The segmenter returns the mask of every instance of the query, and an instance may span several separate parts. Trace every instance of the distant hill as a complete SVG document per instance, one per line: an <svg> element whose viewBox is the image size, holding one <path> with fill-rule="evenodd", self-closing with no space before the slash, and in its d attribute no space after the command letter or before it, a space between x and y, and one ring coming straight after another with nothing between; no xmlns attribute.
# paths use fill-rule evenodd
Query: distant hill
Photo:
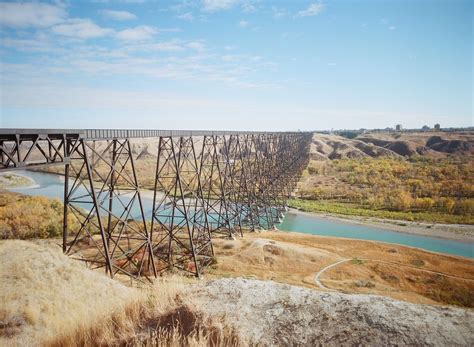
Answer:
<svg viewBox="0 0 474 347"><path fill-rule="evenodd" d="M361 134L353 138L348 138L337 135L315 134L313 140L311 147L311 158L314 160L331 160L345 158L349 158L370 157L374 158L381 157L410 157L416 155L424 156L434 158L463 155L474 155L474 132L466 132L449 133L439 132L422 132L416 133L412 132L408 133L398 132L377 132Z"/></svg>

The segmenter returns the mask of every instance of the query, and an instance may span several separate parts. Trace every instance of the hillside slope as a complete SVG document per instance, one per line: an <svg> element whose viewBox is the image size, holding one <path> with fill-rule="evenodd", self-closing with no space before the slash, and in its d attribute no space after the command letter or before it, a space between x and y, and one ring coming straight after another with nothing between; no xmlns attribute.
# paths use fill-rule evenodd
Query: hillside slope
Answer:
<svg viewBox="0 0 474 347"><path fill-rule="evenodd" d="M456 133L438 132L368 132L359 135L352 140L342 136L315 133L313 137L313 141L311 147L311 156L312 160L369 157L375 158L382 157L409 157L415 155L419 155L431 158L442 158L450 155L453 156L474 155L474 134L469 132L460 132Z"/></svg>
<svg viewBox="0 0 474 347"><path fill-rule="evenodd" d="M267 281L252 280L239 278L227 278L204 283L192 289L192 298L195 305L200 309L212 315L221 315L252 343L258 343L265 346L278 345L371 346L394 345L467 346L474 344L474 338L472 328L474 324L474 312L461 309L410 304L374 295L357 295L319 292L309 289Z"/></svg>
<svg viewBox="0 0 474 347"><path fill-rule="evenodd" d="M261 345L357 345L418 344L431 345L472 345L474 341L471 327L474 323L474 314L471 310L407 303L373 295L353 295L323 292L274 282L231 278L197 282L186 279L161 279L153 286L146 286L142 289L129 288L117 281L109 279L102 271L91 271L81 263L64 256L57 245L49 242L7 240L0 242L0 255L3 263L0 269L0 346L75 345L152 345L160 346L177 345L207 346L213 341L219 345L247 345L252 342ZM320 252L321 257L328 252Z"/></svg>
<svg viewBox="0 0 474 347"><path fill-rule="evenodd" d="M0 242L0 258L2 262L0 269L0 345L14 345L31 346L44 344L61 336L72 334L80 330L87 330L104 318L122 312L136 301L142 298L139 292L107 277L102 272L88 270L82 262L75 261L63 255L59 247L44 242L36 244L30 241L6 240Z"/></svg>

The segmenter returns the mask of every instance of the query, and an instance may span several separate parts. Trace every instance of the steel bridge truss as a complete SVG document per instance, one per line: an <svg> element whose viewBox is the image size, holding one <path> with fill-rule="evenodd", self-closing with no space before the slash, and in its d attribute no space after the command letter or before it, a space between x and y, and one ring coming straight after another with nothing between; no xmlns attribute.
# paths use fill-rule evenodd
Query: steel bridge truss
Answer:
<svg viewBox="0 0 474 347"><path fill-rule="evenodd" d="M63 251L72 257L85 261L93 268L103 268L110 276L123 275L138 279L155 277L163 271L176 269L200 276L204 268L212 263L214 255L212 241L214 237L241 238L244 231L270 230L280 223L287 208L287 203L309 159L310 133L200 132L109 130L30 130L0 129L0 171L22 168L28 168L61 165L64 169L64 198ZM158 143L152 209L145 210L132 143L133 138L154 137Z"/></svg>

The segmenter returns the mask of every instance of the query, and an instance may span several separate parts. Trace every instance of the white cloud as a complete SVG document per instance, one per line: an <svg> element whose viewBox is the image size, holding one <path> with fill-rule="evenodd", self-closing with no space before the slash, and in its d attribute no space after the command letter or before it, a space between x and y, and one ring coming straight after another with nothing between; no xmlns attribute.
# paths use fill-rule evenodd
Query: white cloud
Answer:
<svg viewBox="0 0 474 347"><path fill-rule="evenodd" d="M323 3L319 2L318 3L314 3L310 4L308 8L304 10L298 12L298 16L303 17L313 16L317 15L321 12L322 12L325 7Z"/></svg>
<svg viewBox="0 0 474 347"><path fill-rule="evenodd" d="M145 90L136 91L132 90L121 90L79 87L72 86L65 84L59 84L52 81L47 81L48 83L43 83L36 85L14 86L5 91L4 101L6 106L17 107L31 107L40 108L44 107L71 108L84 108L84 104L88 107L101 110L106 109L113 109L117 110L130 109L146 109L161 110L178 108L183 109L224 107L229 105L223 102L193 97L186 97L161 93Z"/></svg>
<svg viewBox="0 0 474 347"><path fill-rule="evenodd" d="M229 54L221 56L221 59L226 62L250 62L255 63L260 61L263 59L259 56L243 54Z"/></svg>
<svg viewBox="0 0 474 347"><path fill-rule="evenodd" d="M178 40L174 39L172 40L157 42L147 42L135 44L127 46L127 51L136 51L147 52L154 51L171 52L184 51L186 48L184 43Z"/></svg>
<svg viewBox="0 0 474 347"><path fill-rule="evenodd" d="M179 28L159 28L159 30L157 31L162 32L181 32L181 29Z"/></svg>
<svg viewBox="0 0 474 347"><path fill-rule="evenodd" d="M273 6L272 9L273 18L275 19L279 19L284 17L288 15L288 11L286 9L280 8Z"/></svg>
<svg viewBox="0 0 474 347"><path fill-rule="evenodd" d="M41 81L48 78L57 78L61 80L75 80L76 76L96 78L103 76L126 76L132 79L145 76L159 80L167 79L178 81L214 82L231 87L267 89L276 88L276 85L260 80L259 73L264 70L270 71L275 69L275 65L259 56L240 54L226 56L216 53L216 48L208 47L205 40L192 40L174 39L159 41L155 39L143 40L150 33L159 33L161 29L141 30L122 32L101 28L89 20L70 19L61 25L56 25L50 30L42 30L40 35L33 35L27 38L5 37L0 42L0 50L33 51L37 53L31 61L31 66L7 66L2 63L4 85L30 85L34 81ZM77 40L77 38L96 37L103 34L118 39L118 35L125 39L127 44L112 47L93 44L86 40ZM225 50L236 50L236 47L228 46Z"/></svg>
<svg viewBox="0 0 474 347"><path fill-rule="evenodd" d="M130 20L137 19L137 16L127 11L107 10L101 10L100 12L104 17L115 20Z"/></svg>
<svg viewBox="0 0 474 347"><path fill-rule="evenodd" d="M169 41L165 41L156 43L149 45L147 45L147 48L151 50L164 51L169 51L167 52L176 51L180 51L184 50L184 48L182 44L176 40L173 40Z"/></svg>
<svg viewBox="0 0 474 347"><path fill-rule="evenodd" d="M213 12L223 10L227 10L235 6L239 1L240 0L203 0L203 4L205 12L206 11Z"/></svg>
<svg viewBox="0 0 474 347"><path fill-rule="evenodd" d="M178 19L187 20L185 21L190 21L194 20L194 17L192 13L191 12L187 12L176 16Z"/></svg>
<svg viewBox="0 0 474 347"><path fill-rule="evenodd" d="M82 39L87 39L101 37L111 34L113 31L112 29L104 28L100 27L89 19L77 19L70 19L66 22L55 26L52 29L53 32L60 35Z"/></svg>
<svg viewBox="0 0 474 347"><path fill-rule="evenodd" d="M257 7L254 4L247 2L243 4L242 7L243 12L249 13L253 13L257 11Z"/></svg>
<svg viewBox="0 0 474 347"><path fill-rule="evenodd" d="M67 14L64 8L60 6L56 6L48 4L32 2L33 3L8 3L2 2L0 5L0 25L16 28L41 27L48 27L62 22L67 16Z"/></svg>
<svg viewBox="0 0 474 347"><path fill-rule="evenodd" d="M156 29L150 26L143 25L127 29L120 31L116 35L118 39L126 41L146 41L152 39L154 35L158 33Z"/></svg>
<svg viewBox="0 0 474 347"><path fill-rule="evenodd" d="M389 30L396 30L396 26L389 26Z"/></svg>
<svg viewBox="0 0 474 347"><path fill-rule="evenodd" d="M197 51L204 51L205 49L205 44L199 41L188 42L187 47L188 47Z"/></svg>
<svg viewBox="0 0 474 347"><path fill-rule="evenodd" d="M239 26L243 28L247 27L249 23L247 21L243 20L242 19L239 23Z"/></svg>
<svg viewBox="0 0 474 347"><path fill-rule="evenodd" d="M0 42L1 46L15 49L15 50L23 52L58 52L63 51L58 47L53 43L48 40L36 37L29 39L23 39L9 38L7 37L2 39Z"/></svg>

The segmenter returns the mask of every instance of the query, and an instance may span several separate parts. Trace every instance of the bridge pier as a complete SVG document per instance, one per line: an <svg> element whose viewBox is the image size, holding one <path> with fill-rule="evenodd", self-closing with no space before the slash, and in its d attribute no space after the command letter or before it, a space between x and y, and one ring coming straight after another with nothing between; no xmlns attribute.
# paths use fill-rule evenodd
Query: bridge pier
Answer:
<svg viewBox="0 0 474 347"><path fill-rule="evenodd" d="M243 230L253 231L274 228L282 219L287 203L309 158L310 133L206 132L143 130L90 130L0 129L0 171L41 166L64 165L64 189L63 251L70 256L87 262L93 268L103 268L110 276L123 275L136 279L153 277L172 268L199 276L215 257L211 238L221 235L231 238L243 235ZM152 211L145 211L131 139L144 137L158 139L158 150L155 169L153 203Z"/></svg>
<svg viewBox="0 0 474 347"><path fill-rule="evenodd" d="M151 276L156 276L155 264L153 257L152 248L142 202L139 185L129 139L114 139L107 141L105 148L98 150L95 141L91 143L84 139L77 139L78 145L72 144L69 154L72 162L65 167L65 208L63 240L63 248L66 254L89 263L95 268L104 267L111 277L118 273L135 278ZM75 223L79 225L74 232L70 233L68 220L69 214L73 215ZM101 234L98 240L97 229Z"/></svg>

